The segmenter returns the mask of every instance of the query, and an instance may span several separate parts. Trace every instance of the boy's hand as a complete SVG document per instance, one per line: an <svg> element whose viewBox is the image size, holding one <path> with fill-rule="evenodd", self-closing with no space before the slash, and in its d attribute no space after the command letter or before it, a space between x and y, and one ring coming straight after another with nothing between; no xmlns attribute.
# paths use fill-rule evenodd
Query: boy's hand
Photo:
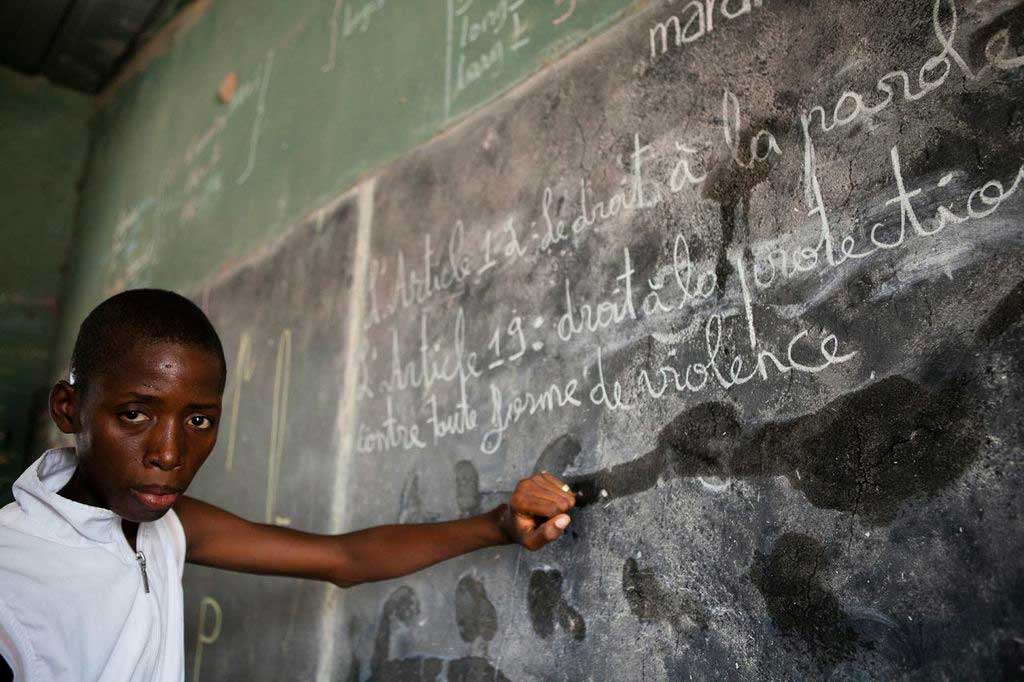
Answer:
<svg viewBox="0 0 1024 682"><path fill-rule="evenodd" d="M575 496L568 486L550 473L543 472L519 481L501 518L502 530L510 541L520 544L532 551L537 550L560 537L570 522L568 511L575 506Z"/></svg>

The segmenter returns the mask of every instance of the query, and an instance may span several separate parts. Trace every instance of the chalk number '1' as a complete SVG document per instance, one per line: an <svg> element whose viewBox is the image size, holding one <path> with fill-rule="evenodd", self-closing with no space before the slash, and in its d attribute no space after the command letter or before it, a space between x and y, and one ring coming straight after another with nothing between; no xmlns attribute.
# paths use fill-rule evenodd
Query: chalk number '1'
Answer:
<svg viewBox="0 0 1024 682"><path fill-rule="evenodd" d="M290 518L275 515L274 511L282 461L286 428L292 357L292 330L285 327L278 339L272 399L271 432L269 445L265 511L265 522L280 525L290 525ZM243 385L251 381L255 372L251 335L244 333L240 340L235 365L235 383L231 397L230 414L225 469L231 472L238 440L237 433L242 391Z"/></svg>
<svg viewBox="0 0 1024 682"><path fill-rule="evenodd" d="M274 512L285 436L291 368L292 338L292 331L286 328L282 332L278 341L272 404L271 431L265 517L265 522L280 525L290 525L290 518L275 516Z"/></svg>

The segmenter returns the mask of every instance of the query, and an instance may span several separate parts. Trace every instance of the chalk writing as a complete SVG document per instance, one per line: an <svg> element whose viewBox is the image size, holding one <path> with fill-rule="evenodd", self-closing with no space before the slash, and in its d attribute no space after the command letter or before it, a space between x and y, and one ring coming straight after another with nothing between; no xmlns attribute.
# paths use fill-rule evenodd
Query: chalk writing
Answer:
<svg viewBox="0 0 1024 682"><path fill-rule="evenodd" d="M429 234L424 236L422 254L419 267L408 262L404 250L398 252L393 274L384 286L390 291L390 300L380 301L380 280L389 277L389 264L377 259L370 260L369 269L369 285L370 297L367 318L367 326L372 326L391 316L400 309L423 305L439 293L451 291L469 277L473 269L464 246L464 225L458 220L449 237L446 250L440 255L440 259L435 264L433 243Z"/></svg>
<svg viewBox="0 0 1024 682"><path fill-rule="evenodd" d="M765 348L759 343L742 261L736 261L744 291L744 314L753 358L745 371L745 356L737 353L728 361L723 354L723 327L726 317L716 313L709 316L704 327L704 358L681 367L667 363L659 367L651 374L646 368L639 370L638 376L643 387L651 398L662 398L669 389L682 393L696 393L704 390L712 382L727 390L758 378L762 381L769 381L771 373L786 374L790 372L817 374L835 365L847 362L856 356L857 352L840 353L840 342L835 334L826 334L814 349L818 355L808 361L805 350L800 352L804 359L797 359L798 344L809 345L810 337L808 329L798 331L777 349ZM660 382L651 376L660 376Z"/></svg>
<svg viewBox="0 0 1024 682"><path fill-rule="evenodd" d="M521 242L514 216L510 216L496 235L490 228L485 231L483 261L482 265L474 271L478 277L500 263L505 264L513 262L527 254L527 249ZM461 220L458 224L461 228Z"/></svg>
<svg viewBox="0 0 1024 682"><path fill-rule="evenodd" d="M908 71L900 69L888 72L876 81L876 90L883 97L873 104L867 104L863 95L847 89L839 96L830 113L819 104L801 113L800 119L804 143L804 159L805 179L809 180L814 154L812 124L817 118L819 131L826 132L847 126L863 117L879 114L895 102L897 87L907 102L919 101L945 84L955 68L968 80L976 81L990 69L1011 70L1024 66L1024 58L1007 58L1009 39L1007 30L998 31L987 41L984 53L988 62L977 71L971 69L954 44L959 28L959 16L956 0L935 0L932 13L932 26L934 34L942 49L939 53L928 58L917 72L915 92ZM945 5L950 15L948 24L945 28L940 20L941 10ZM808 194L808 203L813 202Z"/></svg>
<svg viewBox="0 0 1024 682"><path fill-rule="evenodd" d="M344 21L342 31L342 36L346 38L351 36L355 32L365 33L369 28L374 15L384 9L388 0L369 0L353 10L353 2L347 3L344 8Z"/></svg>
<svg viewBox="0 0 1024 682"><path fill-rule="evenodd" d="M445 92L444 110L446 118L450 116L453 104L461 94L486 78L494 78L500 74L509 55L528 45L530 40L526 23L521 20L520 11L526 0L447 0L447 36Z"/></svg>
<svg viewBox="0 0 1024 682"><path fill-rule="evenodd" d="M234 372L231 376L234 380L231 401L225 463L225 469L230 472L233 467L234 454L236 449L239 412L243 385L251 380L255 369L255 364L252 356L251 337L248 333L243 333L240 339L236 359Z"/></svg>
<svg viewBox="0 0 1024 682"><path fill-rule="evenodd" d="M329 29L330 33L327 59L321 67L321 71L325 73L331 72L335 69L337 60L337 50L342 7L344 0L335 0L331 17L329 21Z"/></svg>
<svg viewBox="0 0 1024 682"><path fill-rule="evenodd" d="M752 135L749 144L748 160L743 160L743 155L740 150L741 112L738 97L726 88L724 93L722 106L723 134L726 144L730 150L731 157L736 165L742 168L752 168L757 162L766 161L772 154L781 155L782 152L775 137L770 131L762 129Z"/></svg>
<svg viewBox="0 0 1024 682"><path fill-rule="evenodd" d="M615 280L618 284L612 294L621 294L620 300L602 300L595 305L585 304L574 304L569 279L565 281L565 312L559 320L557 330L559 338L563 341L569 341L575 336L584 332L592 333L610 326L622 324L625 320L637 320L637 314L634 304L632 279L635 272L630 262L629 250L625 248L623 272Z"/></svg>
<svg viewBox="0 0 1024 682"><path fill-rule="evenodd" d="M493 353L495 359L488 365L488 369L494 369L508 363L517 361L525 354L528 349L521 316L514 316L506 328L502 328L500 324L496 326L487 346ZM507 337L510 342L512 354L505 357L502 353L502 340Z"/></svg>
<svg viewBox="0 0 1024 682"><path fill-rule="evenodd" d="M155 245L151 242L144 242L140 245L141 231L147 216L156 206L156 201L150 196L121 213L113 233L111 247L111 257L107 264L107 277L111 289L121 290L150 264L155 254Z"/></svg>
<svg viewBox="0 0 1024 682"><path fill-rule="evenodd" d="M865 259L877 254L907 246L911 239L924 239L934 237L951 225L960 225L990 216L1018 192L1024 179L1024 165L1005 183L998 179L992 179L973 189L964 197L947 196L937 207L933 215L922 217L915 203L923 198L926 190L920 187L909 188L903 174L901 156L898 145L890 149L889 160L896 193L886 200L880 210L889 207L898 209L898 223L875 222L860 230L860 240L853 233L837 238L821 192L816 166L813 162L809 172L810 209L807 214L818 221L818 238L813 247L798 243L789 249L777 246L766 252L756 251L752 275L754 286L759 289L767 289L784 281L812 272L840 267L848 261ZM930 191L940 190L949 185L952 175L946 173Z"/></svg>
<svg viewBox="0 0 1024 682"><path fill-rule="evenodd" d="M577 0L554 0L556 6L566 5L565 12L552 20L552 25L557 26L568 20L573 14L576 8Z"/></svg>
<svg viewBox="0 0 1024 682"><path fill-rule="evenodd" d="M204 596L200 602L197 630L197 637L194 656L192 678L193 682L199 682L202 664L203 655L205 647L214 644L220 636L222 624L222 609L219 603L212 597ZM208 624L207 617L212 615L212 619Z"/></svg>
<svg viewBox="0 0 1024 682"><path fill-rule="evenodd" d="M761 8L763 0L692 0L684 5L678 14L670 15L666 20L657 22L649 29L650 49L650 57L651 61L668 52L672 47L679 48L687 44L693 43L713 33L716 27L716 10L728 22L750 13L754 9Z"/></svg>
<svg viewBox="0 0 1024 682"><path fill-rule="evenodd" d="M384 452L396 448L402 450L422 449L426 447L426 443L422 439L419 425L414 422L400 421L394 414L393 400L391 396L386 396L386 415L379 425L371 427L361 421L357 427L356 442L356 448L358 452L363 453Z"/></svg>
<svg viewBox="0 0 1024 682"><path fill-rule="evenodd" d="M466 324L464 312L460 307L456 314L453 329L451 351L440 354L440 343L431 343L426 314L420 316L419 343L413 359L406 360L402 350L402 344L397 326L392 327L388 374L380 381L379 390L385 394L419 387L424 394L439 382L445 383L478 378L482 372L478 365L477 353L466 350Z"/></svg>
<svg viewBox="0 0 1024 682"><path fill-rule="evenodd" d="M252 128L250 140L248 160L244 170L236 180L236 184L241 185L246 183L254 170L256 161L256 153L260 138L263 120L266 112L266 96L269 85L275 57L275 50L270 50L265 58L262 78L260 84L256 115Z"/></svg>
<svg viewBox="0 0 1024 682"><path fill-rule="evenodd" d="M553 209L554 193L550 187L545 187L542 194L541 211L544 227L539 248L545 250L578 236L587 230L616 216L624 211L653 207L657 202L658 198L645 191L643 168L650 151L650 145L640 145L639 135L634 135L634 150L632 155L631 174L622 178L622 188L614 193L605 201L595 201L589 197L586 178L580 178L580 197L578 213L571 221L563 220L557 217Z"/></svg>
<svg viewBox="0 0 1024 682"><path fill-rule="evenodd" d="M544 412L551 412L569 405L578 407L582 404L577 395L580 383L575 378L562 385L552 384L546 389L538 393L523 391L513 395L510 399L503 396L502 391L494 384L490 384L491 406L491 418L490 423L493 427L484 433L480 449L486 454L495 454L502 444L505 433L511 425L516 423L524 416L531 416Z"/></svg>
<svg viewBox="0 0 1024 682"><path fill-rule="evenodd" d="M265 522L286 526L290 524L290 518L275 515L276 500L285 440L292 357L292 331L286 328L281 333L278 341L272 401L271 431L268 464Z"/></svg>

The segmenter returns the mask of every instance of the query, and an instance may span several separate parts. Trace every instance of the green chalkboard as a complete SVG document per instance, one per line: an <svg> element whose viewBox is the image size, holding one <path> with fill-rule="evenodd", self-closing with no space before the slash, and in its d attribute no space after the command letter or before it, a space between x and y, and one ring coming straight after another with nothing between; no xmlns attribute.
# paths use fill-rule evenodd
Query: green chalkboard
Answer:
<svg viewBox="0 0 1024 682"><path fill-rule="evenodd" d="M81 216L82 229L61 341L66 347L79 318L106 293L145 284L189 289L248 253L352 183L359 175L421 143L617 19L632 3L628 0L310 0L283 3L272 0L201 2L192 7L187 26L157 40L162 53L139 75L108 96L95 122L92 157L85 178ZM216 94L228 75L234 73L234 94L227 103Z"/></svg>

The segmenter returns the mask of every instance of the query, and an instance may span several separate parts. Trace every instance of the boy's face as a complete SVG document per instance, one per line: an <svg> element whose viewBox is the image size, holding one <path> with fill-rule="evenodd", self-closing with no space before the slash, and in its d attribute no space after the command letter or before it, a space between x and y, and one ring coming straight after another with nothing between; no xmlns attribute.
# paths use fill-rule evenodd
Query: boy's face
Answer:
<svg viewBox="0 0 1024 682"><path fill-rule="evenodd" d="M79 461L78 474L85 489L79 493L87 504L108 508L129 521L144 522L160 518L182 494L215 445L221 409L222 371L219 359L207 350L171 342L139 343L108 371L92 378L84 397L63 381L51 393L51 415L64 433L74 433Z"/></svg>

